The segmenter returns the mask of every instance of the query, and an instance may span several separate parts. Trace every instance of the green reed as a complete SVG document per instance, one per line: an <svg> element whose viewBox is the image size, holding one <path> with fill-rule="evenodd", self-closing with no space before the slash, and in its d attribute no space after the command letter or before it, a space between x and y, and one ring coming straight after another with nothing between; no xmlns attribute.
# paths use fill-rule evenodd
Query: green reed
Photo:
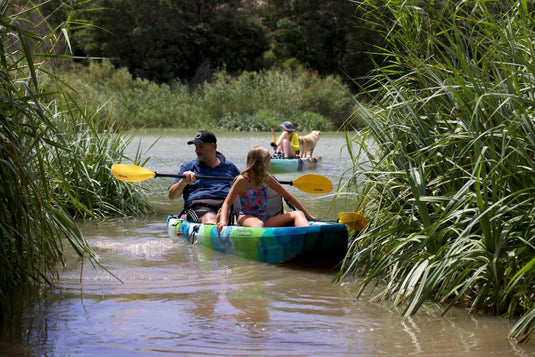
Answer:
<svg viewBox="0 0 535 357"><path fill-rule="evenodd" d="M245 72L237 76L231 76L222 71L215 73L211 81L195 86L191 86L178 82L170 84L159 84L132 77L125 68L115 69L108 60L99 63L91 62L88 66L74 65L64 68L61 75L76 91L77 99L93 106L104 106L104 110L117 128L163 127L184 128L193 128L206 127L214 129L244 131L268 130L282 118L289 121L292 117L299 131L322 130L330 130L338 127L352 115L354 102L349 88L341 83L340 79L330 75L324 78L300 68L294 69L275 69L259 73L253 72ZM253 127L246 127L243 122L253 122L257 124ZM267 112L272 113L268 118Z"/></svg>
<svg viewBox="0 0 535 357"><path fill-rule="evenodd" d="M61 129L60 133L53 135L53 139L58 142L63 142L65 146L48 150L47 166L48 176L51 181L50 188L57 202L67 209L74 217L104 219L110 216L125 216L154 213L153 209L150 204L147 195L139 185L126 184L114 178L110 173L111 164L123 162L131 162L142 165L141 151L139 150L131 156L126 150L133 145L134 133L118 133L108 129L107 121L99 117L98 110L89 117L78 111L67 113L59 111L54 114L54 124Z"/></svg>
<svg viewBox="0 0 535 357"><path fill-rule="evenodd" d="M421 8L399 1L366 1L372 19L376 10L389 10L388 22L381 24L388 35L382 53L388 62L369 77L373 85L367 93L372 99L373 107L360 106L358 114L368 128L347 138L355 164L348 174L355 195L363 195L359 209L364 209L370 221L370 226L354 238L340 277L351 274L364 276L360 293L371 287L380 297L404 306L404 317L413 314L427 301L446 303L444 313L453 305L462 305L474 312L488 312L513 319L515 323L509 337L526 340L535 332L535 194L535 118L533 110L535 78L532 15L527 1L503 1L503 8L488 8L485 1L449 1L440 6Z"/></svg>
<svg viewBox="0 0 535 357"><path fill-rule="evenodd" d="M99 116L99 111L82 108L69 98L63 84L48 70L51 60L62 57L53 53L60 37L57 33L68 34L68 20L57 28L50 28L39 14L39 7L28 1L27 7L16 6L10 0L0 3L0 121L0 216L0 294L1 320L12 318L19 292L37 292L41 284L55 284L57 266L64 263L63 244L69 244L76 253L98 265L98 260L75 223L74 216L101 218L111 214L125 215L151 211L140 197L142 192L138 186L121 183L111 177L110 167L112 163L128 159L140 163L140 152L127 159L126 147L131 139L100 129L108 126ZM55 83L54 93L43 90L42 82Z"/></svg>

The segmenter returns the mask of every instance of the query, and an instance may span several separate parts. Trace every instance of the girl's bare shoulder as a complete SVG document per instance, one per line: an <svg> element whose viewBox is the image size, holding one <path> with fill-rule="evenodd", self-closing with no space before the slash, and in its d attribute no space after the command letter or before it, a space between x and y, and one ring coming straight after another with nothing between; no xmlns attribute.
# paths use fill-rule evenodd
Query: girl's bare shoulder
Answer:
<svg viewBox="0 0 535 357"><path fill-rule="evenodd" d="M234 182L235 185L242 186L247 186L248 184L249 178L245 175L240 174L240 175L237 176Z"/></svg>
<svg viewBox="0 0 535 357"><path fill-rule="evenodd" d="M268 174L267 180L266 184L271 187L271 188L276 190L279 191L282 186L273 176Z"/></svg>

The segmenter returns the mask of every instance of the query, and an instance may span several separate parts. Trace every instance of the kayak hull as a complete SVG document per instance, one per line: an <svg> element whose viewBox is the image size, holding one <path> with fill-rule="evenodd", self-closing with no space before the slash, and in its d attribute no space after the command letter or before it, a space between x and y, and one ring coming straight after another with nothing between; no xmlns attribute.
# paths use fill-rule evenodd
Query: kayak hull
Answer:
<svg viewBox="0 0 535 357"><path fill-rule="evenodd" d="M224 227L220 235L218 235L216 226L190 222L185 219L181 219L176 216L169 216L167 222L169 235L182 237L192 243L201 245L223 253L235 255L244 258L274 264L295 261L320 262L339 262L346 254L348 243L348 233L347 228L344 224L324 222L311 222L309 226L303 227L276 227L258 228L235 226Z"/></svg>
<svg viewBox="0 0 535 357"><path fill-rule="evenodd" d="M314 169L320 165L321 160L321 156L315 156L311 158L304 158L282 159L270 159L270 165L269 172L273 173L284 172L289 172L302 171L312 169Z"/></svg>

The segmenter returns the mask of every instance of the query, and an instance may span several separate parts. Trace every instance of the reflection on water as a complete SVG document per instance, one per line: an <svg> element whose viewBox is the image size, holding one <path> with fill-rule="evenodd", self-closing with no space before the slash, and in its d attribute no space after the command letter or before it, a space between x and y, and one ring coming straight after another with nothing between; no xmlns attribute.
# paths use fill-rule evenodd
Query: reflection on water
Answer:
<svg viewBox="0 0 535 357"><path fill-rule="evenodd" d="M136 220L122 220L97 224L89 222L81 223L82 230L101 260L121 281L99 269L94 269L85 262L84 273L80 276L82 260L69 251L65 268L61 269L59 287L42 292L41 299L26 307L12 329L4 326L0 341L0 355L133 355L154 355L163 353L176 355L263 356L375 356L379 355L486 356L531 356L535 354L535 345L516 346L504 338L511 326L507 321L492 317L468 315L455 309L442 318L436 306L426 306L416 316L403 320L400 312L387 303L374 301L369 295L355 301L356 282L348 280L342 284L332 284L334 272L327 269L288 264L280 265L263 264L219 253L204 247L194 246L181 239L166 235L165 217L179 208L180 203L167 200L165 193L167 182L159 184L154 179L154 199L158 212L157 216ZM173 168L159 167L157 161L151 159L151 169L174 173L179 162L192 156L191 148L179 143L183 138L165 137L154 150L153 155L164 158ZM318 152L330 159L315 172L334 178L342 172L344 159L334 160L343 140L333 137L333 151L329 152L318 144ZM321 217L327 211L322 203L325 198L309 198L305 193L293 192L314 207L313 212ZM236 147L247 147L252 138L234 138ZM240 166L241 153L225 148ZM182 152L182 156L170 158L169 148L172 141L174 154ZM319 143L331 142L322 136ZM338 169L324 167L331 164Z"/></svg>

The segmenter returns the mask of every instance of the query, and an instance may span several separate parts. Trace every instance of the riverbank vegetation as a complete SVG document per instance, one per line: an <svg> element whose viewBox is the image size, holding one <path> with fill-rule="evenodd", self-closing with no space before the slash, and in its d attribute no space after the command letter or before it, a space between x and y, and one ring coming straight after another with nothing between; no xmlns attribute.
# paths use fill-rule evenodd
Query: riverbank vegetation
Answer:
<svg viewBox="0 0 535 357"><path fill-rule="evenodd" d="M327 0L321 1L299 0L286 1L274 0L251 1L218 0L204 1L192 0L148 2L144 0L86 0L73 3L77 9L83 10L79 21L89 25L76 30L69 43L74 53L81 58L109 58L116 68L125 68L137 78L147 79L152 82L172 84L178 79L188 85L200 84L212 78L214 73L223 70L227 73L236 76L243 72L264 72L271 69L291 66L300 63L305 67L314 69L321 76L337 75L349 85L373 68L373 63L364 51L377 36L372 27L360 26L355 15L359 8L349 0ZM46 13L52 21L57 17L63 18L63 0L48 0Z"/></svg>
<svg viewBox="0 0 535 357"><path fill-rule="evenodd" d="M277 0L257 1L214 0L209 2L185 1L148 2L140 0L91 0L74 2L72 6L79 12L78 23L87 25L76 28L67 45L78 58L78 64L58 71L83 101L102 108L116 128L160 127L191 128L206 127L214 129L241 131L268 131L282 121L291 120L299 132L337 130L347 121L351 121L354 107L355 82L372 68L373 62L364 52L378 37L373 28L361 26L354 15L360 8L349 0L305 1L282 2ZM51 22L61 21L67 8L61 0L50 0L43 7L43 12Z"/></svg>
<svg viewBox="0 0 535 357"><path fill-rule="evenodd" d="M143 127L170 128L207 128L234 131L262 131L269 132L271 127L278 127L281 121L289 120L293 122L297 130L304 132L314 130L326 131L340 128L346 121L351 120L355 103L353 95L347 86L341 83L340 79L333 75L321 77L315 72L299 66L262 72L244 72L238 76L233 76L221 71L214 74L212 79L201 84L192 86L176 82L172 84L158 84L144 79L134 78L126 68L115 69L111 62L105 60L100 62L95 61L86 66L72 64L62 69L60 76L73 89L72 94L79 102L83 101L92 106L100 106L103 114L110 118L114 128L122 130Z"/></svg>
<svg viewBox="0 0 535 357"><path fill-rule="evenodd" d="M69 31L72 19L68 19L56 28L47 27L46 20L40 16L39 7L20 8L9 1L0 3L0 94L2 98L0 108L0 212L2 219L0 223L0 321L11 318L20 300L19 293L37 292L42 284L53 284L56 278L56 267L64 262L63 245L68 243L78 255L98 264L98 260L75 223L76 217L100 219L112 215L127 215L147 213L152 210L140 187L115 180L111 175L110 168L112 163L128 159L141 164L141 152L128 157L126 149L133 137L103 129L107 119L98 108L81 107L62 90L64 85L49 70L51 61L61 58L53 52ZM50 92L41 85L46 81Z"/></svg>
<svg viewBox="0 0 535 357"><path fill-rule="evenodd" d="M110 164L127 161L143 166L142 152L126 153L133 136L115 131L145 126L267 131L283 120L292 120L299 131L336 129L344 125L364 125L366 130L348 134L348 147L355 160L346 189L354 192L371 224L353 240L339 278L350 275L364 277L361 292L372 287L377 296L404 306L405 317L415 313L427 301L466 306L473 312L492 313L516 321L510 336L525 341L535 332L535 231L534 216L535 160L533 9L533 1L432 1L364 0L355 4L367 31L346 33L330 53L318 38L327 39L334 34L306 28L347 12L345 3L294 1L276 10L277 1L251 2L276 8L248 8L247 27L263 45L250 55L270 63L268 67L239 67L240 60L227 72L224 64L249 43L232 43L248 39L238 27L231 27L238 36L219 36L225 24L240 24L238 16L226 21L225 15L245 14L231 7L237 2L215 1L200 9L195 2L180 2L203 16L173 28L150 19L181 12L172 1L148 5L146 1L113 2L124 10L111 14L101 11L81 17L69 4L61 1L61 11L46 11L45 18L30 1L26 9L13 0L0 3L1 38L0 67L0 113L1 193L0 306L6 315L13 311L13 300L19 290L33 290L43 283L54 283L56 266L63 261L61 244L71 244L77 253L98 263L74 221L76 217L98 219L112 215L132 215L152 212L141 186L112 179ZM362 92L371 105L359 104L331 68L345 68L352 63L346 45L370 32L373 28L374 58L377 64ZM68 37L72 24L125 24L114 17L125 15L141 23L123 36L92 27L90 31L79 31L73 43ZM55 56L59 48L69 49L77 41L84 65L63 62L66 56ZM118 68L104 60L88 61L85 56L107 56L105 50L117 50ZM262 25L272 30L269 37L257 35ZM343 16L343 27L322 25L334 30L348 27L347 16ZM71 2L79 10L92 1ZM166 34L162 45L153 35ZM362 54L362 46L356 46L353 53ZM211 43L214 51L200 51Z"/></svg>
<svg viewBox="0 0 535 357"><path fill-rule="evenodd" d="M404 316L413 315L429 300L447 304L444 313L453 305L466 306L471 312L490 313L511 319L514 323L510 336L521 341L529 339L535 331L535 114L534 22L532 1L468 1L428 2L424 7L411 6L405 1L370 1L362 1L368 17L383 35L387 45L379 51L386 59L372 74L367 91L374 106L360 105L358 113L367 129L347 139L356 164L350 173L355 194L362 198L361 205L370 221L369 226L354 239L341 276L352 275L364 277L360 292L370 288L378 298L389 299L404 307Z"/></svg>

